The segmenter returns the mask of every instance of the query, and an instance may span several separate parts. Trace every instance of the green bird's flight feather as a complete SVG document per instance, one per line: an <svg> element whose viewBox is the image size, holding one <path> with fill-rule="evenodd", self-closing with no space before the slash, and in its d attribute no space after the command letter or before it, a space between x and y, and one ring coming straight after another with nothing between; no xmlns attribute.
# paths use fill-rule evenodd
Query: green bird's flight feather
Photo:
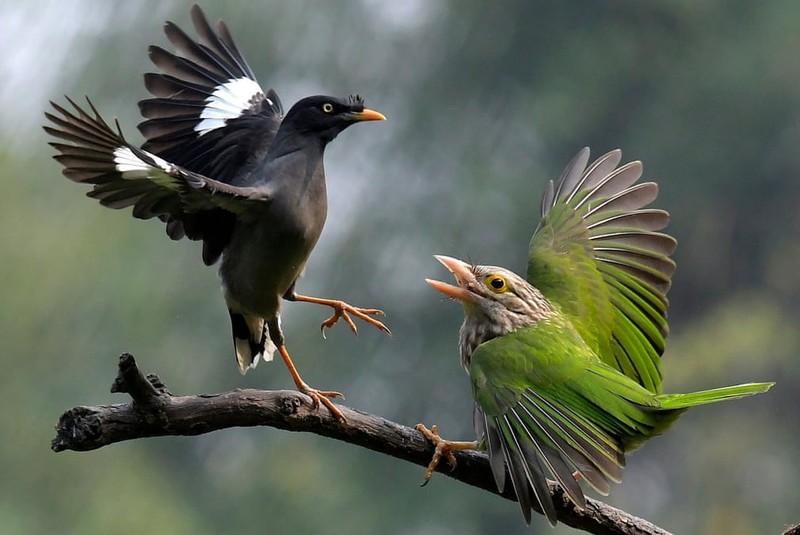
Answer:
<svg viewBox="0 0 800 535"><path fill-rule="evenodd" d="M469 371L476 403L476 432L483 437L490 456L502 459L508 464L512 484L528 522L533 499L551 522L555 523L556 513L546 482L547 473L556 479L572 502L582 508L585 504L583 493L573 474L578 473L600 494L607 495L610 490L609 482L621 483L626 453L638 447L643 441L664 431L689 407L747 396L766 391L772 383L753 383L687 394L666 394L656 395L599 359L562 314L479 345L472 354ZM496 461L492 466L498 488L505 486L505 467Z"/></svg>
<svg viewBox="0 0 800 535"><path fill-rule="evenodd" d="M589 148L583 148L570 163L555 186L551 180L541 201L541 221L530 243L527 279L568 316L582 337L605 362L638 382L652 392L661 392L660 357L663 353L668 329L666 314L668 303L666 296L676 264L669 258L676 246L674 238L658 231L668 224L669 217L667 211L643 208L657 197L658 185L652 182L635 184L642 174L642 163L637 161L617 167L622 157L619 150L609 152L588 166Z"/></svg>

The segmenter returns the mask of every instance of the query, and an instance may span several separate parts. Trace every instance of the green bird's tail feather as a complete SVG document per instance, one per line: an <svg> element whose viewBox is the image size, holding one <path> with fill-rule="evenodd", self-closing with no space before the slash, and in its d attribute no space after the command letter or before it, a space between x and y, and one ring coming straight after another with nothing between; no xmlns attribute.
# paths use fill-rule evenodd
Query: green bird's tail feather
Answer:
<svg viewBox="0 0 800 535"><path fill-rule="evenodd" d="M676 394L664 394L656 396L656 399L660 404L661 409L665 410L680 409L686 409L694 406L741 398L752 395L765 392L771 388L774 384L772 381L767 383L749 383L738 385L707 390L690 393Z"/></svg>
<svg viewBox="0 0 800 535"><path fill-rule="evenodd" d="M642 434L634 434L623 439L626 451L631 451L637 448L650 437L659 435L665 431L689 408L696 406L741 398L765 392L773 386L773 382L766 383L749 383L689 393L669 394L663 394L655 396L655 400L659 405L651 415L656 416L652 423L653 427L647 432Z"/></svg>

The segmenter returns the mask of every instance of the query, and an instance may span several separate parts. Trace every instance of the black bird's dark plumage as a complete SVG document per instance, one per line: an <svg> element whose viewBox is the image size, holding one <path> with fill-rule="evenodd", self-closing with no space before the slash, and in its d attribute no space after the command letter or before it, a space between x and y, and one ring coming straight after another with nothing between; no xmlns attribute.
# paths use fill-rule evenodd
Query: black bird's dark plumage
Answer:
<svg viewBox="0 0 800 535"><path fill-rule="evenodd" d="M153 97L138 103L144 119L138 126L146 140L141 149L125 140L118 125L112 130L89 101L89 113L70 100L73 111L53 103L55 113L45 113L51 124L44 130L61 141L51 142L69 179L94 185L88 195L115 209L130 207L135 218L146 219L157 217L166 223L167 234L173 239L203 240L203 262L209 266L221 259L220 274L229 311L239 367L243 373L278 348L299 388L337 412L326 398L336 393L311 390L299 377L285 349L279 318L281 298L333 306L335 314L322 325L329 328L342 316L355 331L348 313L388 332L384 325L370 316L381 311L355 308L340 301L298 295L294 287L321 233L328 212L323 157L326 145L347 127L357 122L383 119L383 115L365 108L361 97L312 96L299 100L284 116L282 104L274 90L263 91L222 21L214 31L197 5L190 12L199 39L194 40L172 22L166 22L165 33L177 53L152 45L149 50L151 59L161 72L145 74L145 84Z"/></svg>

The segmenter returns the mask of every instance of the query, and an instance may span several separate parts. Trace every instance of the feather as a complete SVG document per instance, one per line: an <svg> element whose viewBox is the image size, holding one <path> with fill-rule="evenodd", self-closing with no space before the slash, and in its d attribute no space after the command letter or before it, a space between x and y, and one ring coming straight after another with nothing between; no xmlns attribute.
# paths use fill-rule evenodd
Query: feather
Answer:
<svg viewBox="0 0 800 535"><path fill-rule="evenodd" d="M606 177L610 175L620 162L622 156L621 151L617 149L609 152L595 160L586 170L580 182L568 189L565 184L565 189L571 192L569 197L566 199L566 203L571 203L576 193L583 189L592 189L601 181Z"/></svg>
<svg viewBox="0 0 800 535"><path fill-rule="evenodd" d="M594 217L590 216L585 216L586 227L590 230L597 230L607 226L611 228L632 229L638 229L644 231L656 231L665 227L669 221L669 214L663 210L653 209L644 209L627 212L616 212L606 213L610 211L601 212Z"/></svg>
<svg viewBox="0 0 800 535"><path fill-rule="evenodd" d="M559 201L563 195L571 195L572 190L578 183L585 169L589 158L590 152L589 147L583 147L573 158L567 165L558 180L553 202L555 203Z"/></svg>
<svg viewBox="0 0 800 535"><path fill-rule="evenodd" d="M493 424L497 427L499 431L501 451L508 467L513 489L519 505L526 522L529 526L531 519L531 505L529 481L530 477L528 474L529 469L518 448L514 443L514 438L507 426L507 423L495 418ZM537 502L540 497L536 494ZM552 519L548 518L552 523Z"/></svg>
<svg viewBox="0 0 800 535"><path fill-rule="evenodd" d="M519 442L528 466L534 465L539 459L555 478L569 498L579 509L585 508L585 499L578 483L572 474L572 469L567 465L567 461L574 466L567 455L559 456L557 449L556 440L541 423L531 416L521 405L518 410L514 408L510 409L509 413L512 417L512 424L519 438ZM540 469L539 476L545 478L544 474Z"/></svg>
<svg viewBox="0 0 800 535"><path fill-rule="evenodd" d="M602 179L597 181L597 184L585 185L588 189L581 195L575 195L576 200L580 196L580 201L575 204L575 210L580 209L584 204L598 201L616 195L625 190L633 184L641 177L642 171L642 163L637 161L628 163L610 173Z"/></svg>
<svg viewBox="0 0 800 535"><path fill-rule="evenodd" d="M506 472L500 439L496 427L490 425L489 421L485 414L476 403L474 409L476 430L476 438L482 435L485 439L486 447L490 462L490 465L497 488L501 492L505 491L506 477ZM481 433L477 432L479 429Z"/></svg>

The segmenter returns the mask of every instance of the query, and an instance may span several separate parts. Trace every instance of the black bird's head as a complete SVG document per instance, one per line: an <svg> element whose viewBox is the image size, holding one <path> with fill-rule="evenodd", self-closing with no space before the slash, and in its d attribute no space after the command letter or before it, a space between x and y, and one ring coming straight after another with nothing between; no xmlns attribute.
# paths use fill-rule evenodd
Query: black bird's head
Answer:
<svg viewBox="0 0 800 535"><path fill-rule="evenodd" d="M365 108L363 99L355 94L345 98L325 96L313 96L304 98L294 104L285 117L281 128L287 128L299 134L317 136L327 143L334 139L338 134L349 126L358 122L381 120L385 120L385 116L378 112Z"/></svg>

